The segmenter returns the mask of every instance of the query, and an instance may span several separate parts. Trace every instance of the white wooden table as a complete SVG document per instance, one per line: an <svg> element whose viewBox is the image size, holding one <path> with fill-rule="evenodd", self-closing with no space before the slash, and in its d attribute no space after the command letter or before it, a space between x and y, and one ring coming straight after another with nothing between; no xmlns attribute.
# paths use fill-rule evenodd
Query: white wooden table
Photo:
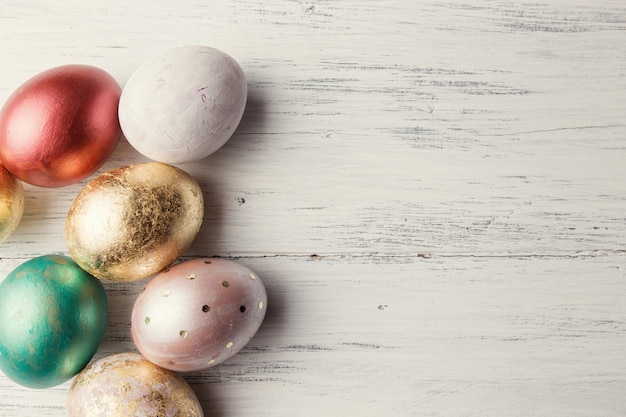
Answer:
<svg viewBox="0 0 626 417"><path fill-rule="evenodd" d="M241 64L249 80L249 101L241 125L227 145L206 160L179 166L195 177L204 189L206 212L203 228L186 257L217 256L233 259L257 271L269 291L268 316L250 345L223 365L184 376L199 397L207 416L335 417L492 416L625 416L626 404L626 4L621 0L541 0L529 3L493 1L311 0L164 1L160 0L69 0L65 1L7 1L0 7L0 98L3 102L25 79L49 67L71 63L92 64L111 72L122 86L136 67L154 54L175 46L198 43L224 50ZM27 186L27 208L17 232L0 246L0 279L28 258L50 253L67 253L63 230L66 212L85 182L53 190ZM0 417L63 416L68 383L44 391L21 388L2 375L0 379ZM135 349L128 329L132 302L146 281L129 284L106 283L110 307L107 335L96 357ZM123 140L101 172L144 159Z"/></svg>

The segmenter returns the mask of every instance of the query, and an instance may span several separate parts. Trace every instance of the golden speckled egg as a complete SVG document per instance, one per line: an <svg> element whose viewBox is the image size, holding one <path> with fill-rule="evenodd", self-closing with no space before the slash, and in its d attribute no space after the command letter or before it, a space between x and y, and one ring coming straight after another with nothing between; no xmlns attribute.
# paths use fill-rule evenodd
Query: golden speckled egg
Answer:
<svg viewBox="0 0 626 417"><path fill-rule="evenodd" d="M15 230L21 221L24 209L25 201L25 193L21 182L4 168L4 166L0 165L0 242L6 240Z"/></svg>
<svg viewBox="0 0 626 417"><path fill-rule="evenodd" d="M86 185L73 202L67 217L65 232L70 255L81 267L97 278L114 281L129 282L145 278L162 270L177 259L189 247L199 231L203 219L204 207L202 191L199 185L189 174L178 168L163 163L153 162L126 166L101 174Z"/></svg>
<svg viewBox="0 0 626 417"><path fill-rule="evenodd" d="M177 374L159 367L146 360L138 353L127 352L107 356L91 363L74 379L67 394L67 416L72 417L108 417L153 416L203 417L203 412L197 397L185 380Z"/></svg>

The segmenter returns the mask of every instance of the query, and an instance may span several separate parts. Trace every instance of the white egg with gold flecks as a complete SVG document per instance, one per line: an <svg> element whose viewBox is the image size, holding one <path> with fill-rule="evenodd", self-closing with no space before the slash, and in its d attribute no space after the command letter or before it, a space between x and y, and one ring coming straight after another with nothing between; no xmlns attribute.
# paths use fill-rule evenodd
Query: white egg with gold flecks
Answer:
<svg viewBox="0 0 626 417"><path fill-rule="evenodd" d="M203 411L199 401L193 390L181 376L153 364L136 352L125 352L103 357L89 364L73 381L68 391L66 412L69 417L117 417L140 416L170 416L203 417Z"/></svg>

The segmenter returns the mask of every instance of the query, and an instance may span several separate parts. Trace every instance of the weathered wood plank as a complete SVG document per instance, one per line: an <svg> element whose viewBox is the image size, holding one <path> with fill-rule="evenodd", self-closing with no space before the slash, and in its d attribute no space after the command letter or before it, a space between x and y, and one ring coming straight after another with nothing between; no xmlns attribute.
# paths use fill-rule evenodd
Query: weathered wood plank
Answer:
<svg viewBox="0 0 626 417"><path fill-rule="evenodd" d="M240 0L230 2L69 1L6 3L0 12L0 102L23 81L43 69L70 62L97 65L111 72L122 86L135 68L153 53L189 42L222 48L240 62L249 80L249 101L241 126L224 148L204 161L182 165L202 186L207 207L203 228L186 256L222 256L236 259L257 271L266 281L270 300L267 320L249 346L222 366L185 376L202 400L207 416L508 416L623 416L626 367L621 348L626 337L623 300L626 241L626 99L626 9L621 1L548 0L521 4L494 1ZM66 253L64 226L66 212L85 182L56 190L28 186L25 217L15 234L0 246L0 279L27 258L54 252ZM19 388L0 375L0 416L63 416L66 385L41 391ZM144 283L106 284L111 306L106 338L97 356L134 349L129 334L129 316L134 298ZM124 141L100 172L144 159Z"/></svg>
<svg viewBox="0 0 626 417"><path fill-rule="evenodd" d="M576 416L590 415L617 416L625 405L622 392L626 386L626 365L621 347L625 337L624 303L626 256L569 258L551 257L480 257L454 256L428 259L350 258L303 259L290 257L237 259L260 274L269 291L268 316L256 337L242 351L220 367L184 375L203 402L207 415L234 416L243 414L312 416L321 414L374 416L383 413L402 415L550 416L558 413ZM129 308L144 282L129 284L108 284L111 321L99 356L123 350L133 350L128 325ZM13 392L2 400L4 416L19 416L43 408L48 415L61 415L65 386L38 392L14 387L5 379L0 379L1 392Z"/></svg>

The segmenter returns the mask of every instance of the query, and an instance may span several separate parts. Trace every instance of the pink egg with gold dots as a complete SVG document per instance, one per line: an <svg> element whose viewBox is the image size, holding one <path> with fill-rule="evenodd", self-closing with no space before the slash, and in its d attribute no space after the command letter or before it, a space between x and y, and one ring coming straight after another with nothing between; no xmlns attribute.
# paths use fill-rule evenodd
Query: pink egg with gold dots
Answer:
<svg viewBox="0 0 626 417"><path fill-rule="evenodd" d="M267 306L267 294L263 282L252 270L231 260L202 258L183 261L156 275L138 296L133 307L131 318L131 331L134 343L142 355L151 362L164 368L180 372L196 371L222 363L239 351L253 338L263 321Z"/></svg>

